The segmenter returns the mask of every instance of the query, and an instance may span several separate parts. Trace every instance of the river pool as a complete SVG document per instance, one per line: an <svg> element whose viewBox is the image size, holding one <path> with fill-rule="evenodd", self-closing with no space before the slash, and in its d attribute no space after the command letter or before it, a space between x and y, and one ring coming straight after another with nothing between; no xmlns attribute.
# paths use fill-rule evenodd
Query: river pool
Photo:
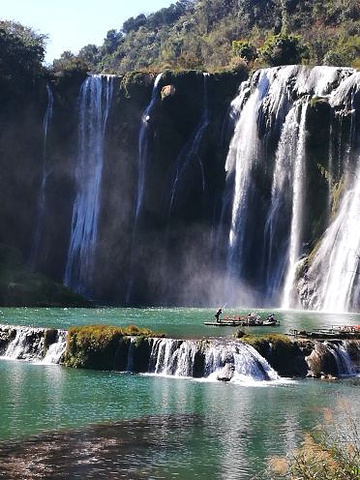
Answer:
<svg viewBox="0 0 360 480"><path fill-rule="evenodd" d="M44 365L1 359L0 364L0 478L93 479L251 479L265 468L268 460L275 455L285 455L300 442L303 433L322 422L324 408L335 409L338 403L346 399L356 416L360 419L360 378L356 377L332 381L283 379L263 382L249 380L241 384L151 375L71 369L55 365ZM3 309L0 313L0 323L61 328L84 324L136 325L149 327L175 338L196 338L232 335L233 328L205 327L203 321L213 318L214 309L159 308L143 309L51 309ZM253 329L255 334L271 331L286 333L292 328L309 329L327 325L360 323L360 314L330 315L309 312L275 311L282 324L275 329L261 327ZM231 310L228 315L248 313ZM259 311L264 316L271 312Z"/></svg>

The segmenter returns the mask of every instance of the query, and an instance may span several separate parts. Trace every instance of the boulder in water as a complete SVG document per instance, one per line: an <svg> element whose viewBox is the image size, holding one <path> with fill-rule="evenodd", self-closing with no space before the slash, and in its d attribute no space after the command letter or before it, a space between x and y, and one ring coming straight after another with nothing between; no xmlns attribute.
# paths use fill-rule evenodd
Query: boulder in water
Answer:
<svg viewBox="0 0 360 480"><path fill-rule="evenodd" d="M332 354L327 345L321 342L316 342L315 347L311 354L305 358L310 370L310 375L317 378L321 378L322 376L327 375L338 376L338 370L335 358Z"/></svg>
<svg viewBox="0 0 360 480"><path fill-rule="evenodd" d="M229 381L233 378L234 374L235 368L234 364L230 363L226 363L224 366L217 375L217 380L222 381Z"/></svg>

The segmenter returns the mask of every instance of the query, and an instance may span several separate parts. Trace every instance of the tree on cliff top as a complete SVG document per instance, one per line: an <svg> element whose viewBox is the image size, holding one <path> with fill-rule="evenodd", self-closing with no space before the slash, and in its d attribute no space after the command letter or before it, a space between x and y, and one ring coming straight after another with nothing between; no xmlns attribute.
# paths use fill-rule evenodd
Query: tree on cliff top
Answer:
<svg viewBox="0 0 360 480"><path fill-rule="evenodd" d="M0 21L0 77L9 79L14 78L19 75L33 77L38 75L43 71L42 63L44 59L45 51L46 36L35 32L34 30L19 23L10 21Z"/></svg>

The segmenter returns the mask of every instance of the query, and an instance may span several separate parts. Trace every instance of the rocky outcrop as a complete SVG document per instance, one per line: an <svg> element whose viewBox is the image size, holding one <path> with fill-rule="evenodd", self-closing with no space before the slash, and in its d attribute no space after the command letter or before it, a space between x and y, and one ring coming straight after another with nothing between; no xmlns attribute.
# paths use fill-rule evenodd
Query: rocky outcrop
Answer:
<svg viewBox="0 0 360 480"><path fill-rule="evenodd" d="M0 305L7 306L50 307L70 306L75 307L90 307L93 305L87 299L73 292L61 284L51 280L44 275L39 273L33 273L28 266L24 264L20 250L0 243Z"/></svg>

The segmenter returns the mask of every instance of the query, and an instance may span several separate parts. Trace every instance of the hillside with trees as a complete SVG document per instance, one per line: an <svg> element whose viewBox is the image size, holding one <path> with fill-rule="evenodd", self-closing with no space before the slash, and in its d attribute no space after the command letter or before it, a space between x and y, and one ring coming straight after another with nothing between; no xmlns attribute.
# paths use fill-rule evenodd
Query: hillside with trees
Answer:
<svg viewBox="0 0 360 480"><path fill-rule="evenodd" d="M148 15L143 14L127 19L118 30L112 29L107 32L102 45L87 44L76 54L66 50L47 70L42 67L47 37L17 23L5 20L0 21L0 82L7 83L13 77L22 78L24 84L47 73L70 74L74 71L90 71L96 73L113 73L121 75L131 71L194 70L210 71L254 69L266 66L300 63L312 65L323 65L360 67L360 5L358 0L179 0L169 6Z"/></svg>
<svg viewBox="0 0 360 480"><path fill-rule="evenodd" d="M194 69L213 71L222 69L255 68L284 64L303 63L313 65L355 66L360 68L360 5L358 0L180 0L147 16L143 14L130 18L117 30L109 30L101 46L85 45L76 56L67 51L53 64L56 72L75 62L85 63L91 71L123 74L133 70Z"/></svg>

